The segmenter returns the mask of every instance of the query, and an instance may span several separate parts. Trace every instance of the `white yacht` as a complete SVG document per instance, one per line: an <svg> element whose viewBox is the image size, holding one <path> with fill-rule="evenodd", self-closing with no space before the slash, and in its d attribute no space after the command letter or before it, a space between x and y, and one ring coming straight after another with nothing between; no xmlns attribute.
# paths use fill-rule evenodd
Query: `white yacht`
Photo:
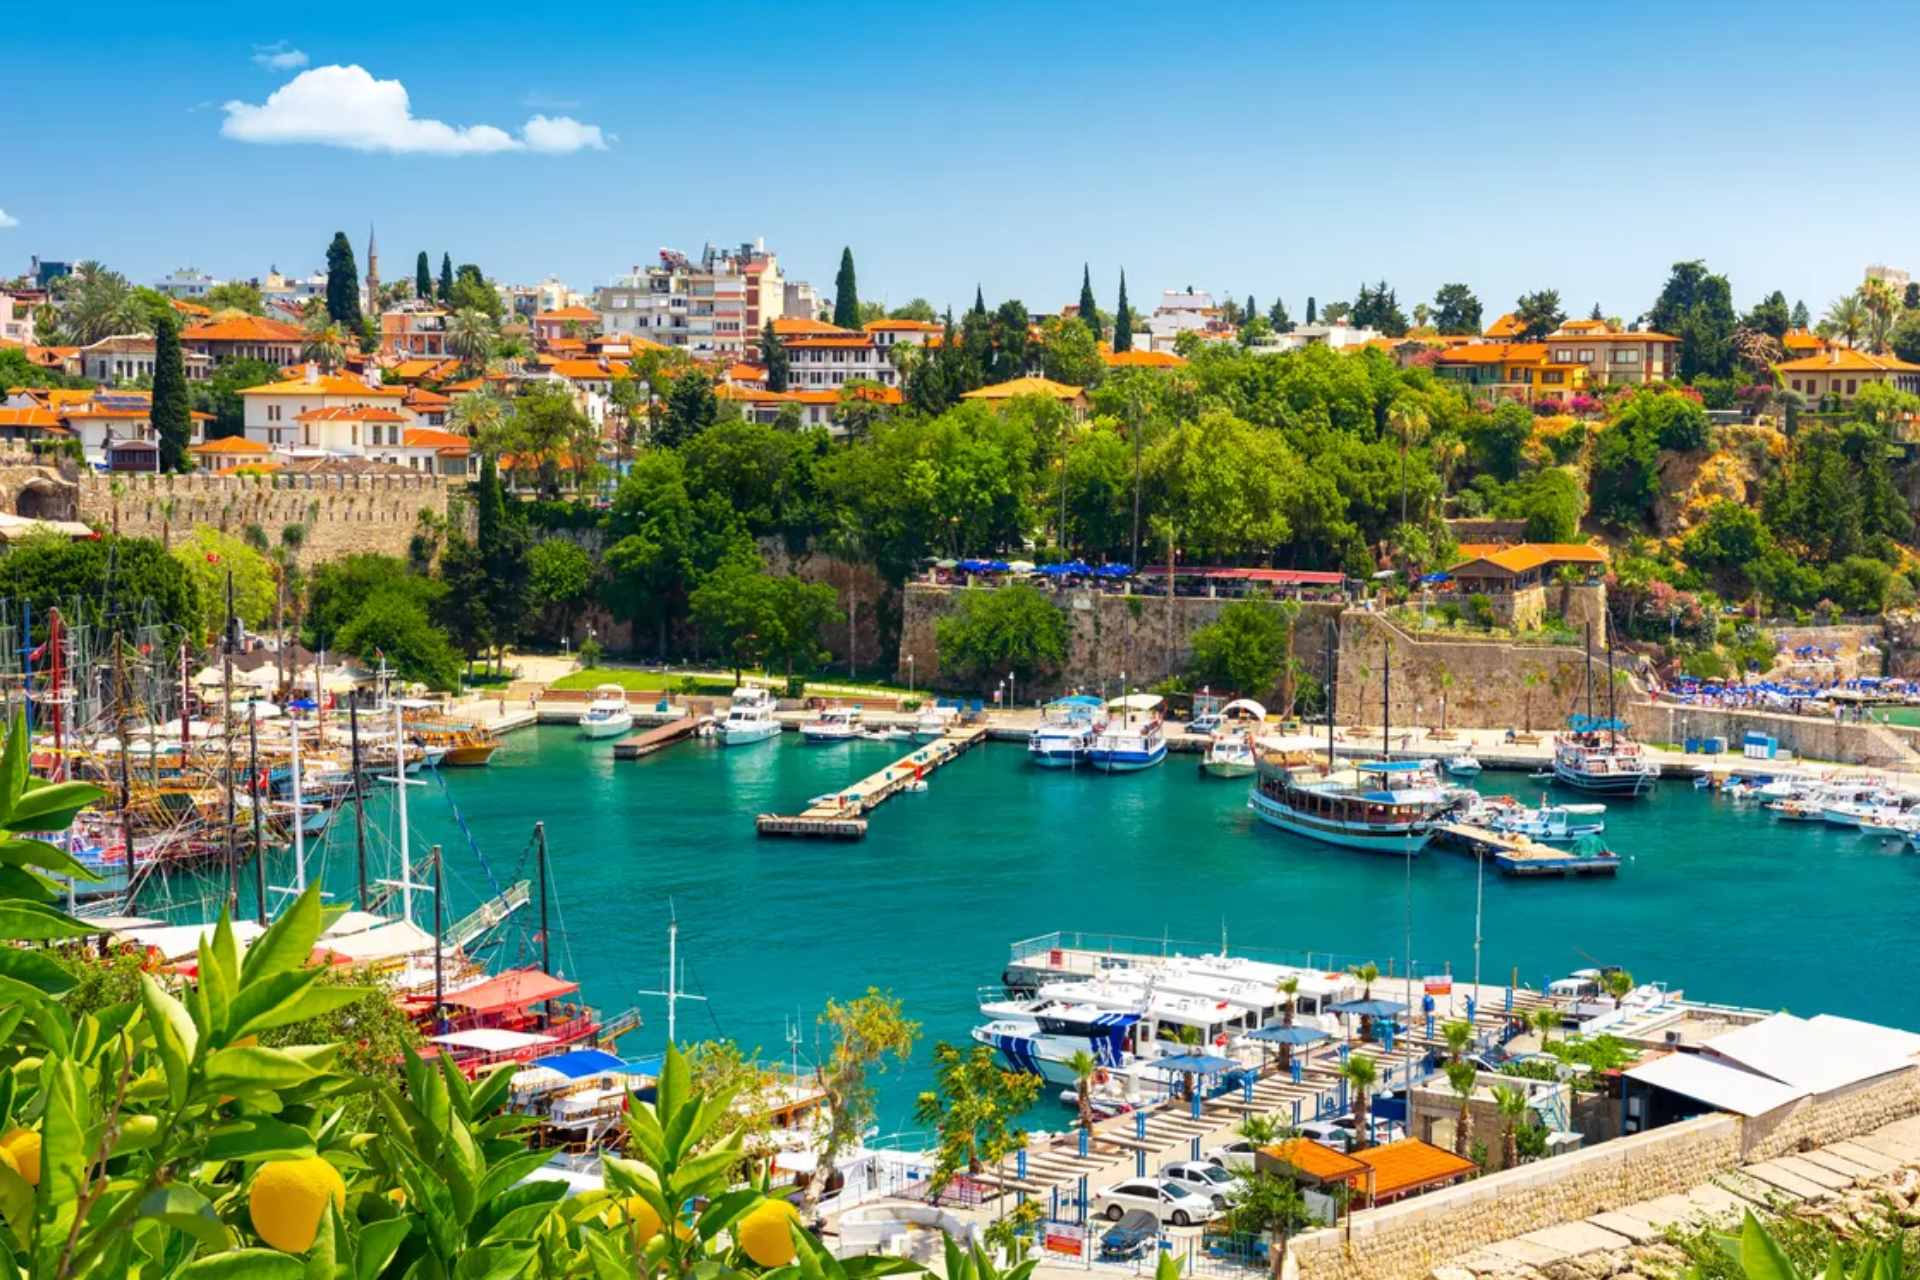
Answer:
<svg viewBox="0 0 1920 1280"><path fill-rule="evenodd" d="M933 703L924 707L915 725L913 736L916 741L934 741L944 737L949 730L957 726L960 718L959 710L954 706Z"/></svg>
<svg viewBox="0 0 1920 1280"><path fill-rule="evenodd" d="M1625 724L1612 719L1600 720L1576 715L1569 720L1568 730L1555 736L1552 768L1555 779L1581 790L1620 797L1637 797L1651 790L1660 775L1659 766L1644 756L1641 745L1627 737Z"/></svg>
<svg viewBox="0 0 1920 1280"><path fill-rule="evenodd" d="M1372 852L1416 857L1431 840L1436 822L1459 802L1455 794L1445 787L1426 761L1369 761L1346 769L1296 765L1279 753L1267 753L1256 762L1259 779L1249 802L1256 816L1268 824L1324 843Z"/></svg>
<svg viewBox="0 0 1920 1280"><path fill-rule="evenodd" d="M1086 754L1087 762L1102 772L1130 772L1150 768L1164 761L1167 749L1161 712L1162 698L1149 694L1134 694L1110 700L1108 709L1120 713L1094 735Z"/></svg>
<svg viewBox="0 0 1920 1280"><path fill-rule="evenodd" d="M1078 1084L1069 1062L1081 1050L1091 1054L1104 1072L1121 1068L1133 1059L1132 1036L1141 1019L1139 1013L1065 999L983 999L979 1010L990 1020L972 1030L972 1039L997 1050L1012 1069L1033 1074L1057 1086Z"/></svg>
<svg viewBox="0 0 1920 1280"><path fill-rule="evenodd" d="M724 718L715 723L714 734L724 746L744 745L776 737L781 731L781 724L774 718L775 700L768 690L754 686L744 686L736 690Z"/></svg>
<svg viewBox="0 0 1920 1280"><path fill-rule="evenodd" d="M816 718L803 724L800 730L802 741L812 744L826 744L850 741L861 735L857 710L850 708L831 708L824 708Z"/></svg>
<svg viewBox="0 0 1920 1280"><path fill-rule="evenodd" d="M1550 803L1544 796L1537 807L1530 808L1509 797L1487 797L1475 803L1462 815L1467 822L1484 826L1496 831L1523 836L1546 843L1569 843L1604 831L1606 805L1599 803Z"/></svg>
<svg viewBox="0 0 1920 1280"><path fill-rule="evenodd" d="M1444 760L1443 767L1449 775L1462 778L1471 778L1479 776L1482 772L1482 765L1470 751L1463 751Z"/></svg>
<svg viewBox="0 0 1920 1280"><path fill-rule="evenodd" d="M603 684L596 687L595 696L581 716L579 722L583 737L591 738L623 736L633 728L634 719L624 688L615 684Z"/></svg>
<svg viewBox="0 0 1920 1280"><path fill-rule="evenodd" d="M1084 763L1088 749L1097 733L1107 723L1102 699L1085 695L1071 695L1049 704L1043 709L1041 722L1030 734L1028 742L1029 760L1041 768L1069 768Z"/></svg>
<svg viewBox="0 0 1920 1280"><path fill-rule="evenodd" d="M1221 709L1200 768L1206 775L1229 779L1250 776L1255 772L1254 738L1266 720L1266 707L1250 699L1237 699Z"/></svg>

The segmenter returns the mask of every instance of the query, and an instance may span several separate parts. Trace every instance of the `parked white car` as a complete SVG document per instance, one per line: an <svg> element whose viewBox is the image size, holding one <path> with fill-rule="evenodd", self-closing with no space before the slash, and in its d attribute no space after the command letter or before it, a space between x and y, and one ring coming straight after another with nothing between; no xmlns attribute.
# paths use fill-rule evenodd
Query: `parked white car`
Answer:
<svg viewBox="0 0 1920 1280"><path fill-rule="evenodd" d="M1228 1171L1247 1172L1255 1168L1255 1157L1259 1148L1253 1143L1240 1137L1206 1151L1206 1159L1209 1164Z"/></svg>
<svg viewBox="0 0 1920 1280"><path fill-rule="evenodd" d="M1116 1221L1133 1209L1153 1213L1162 1224L1184 1227L1209 1221L1216 1216L1216 1207L1209 1195L1180 1183L1156 1179L1134 1179L1110 1186L1096 1196L1091 1207L1092 1214Z"/></svg>
<svg viewBox="0 0 1920 1280"><path fill-rule="evenodd" d="M1357 1144L1357 1133L1352 1115L1348 1115L1331 1120L1303 1122L1296 1130L1296 1135L1338 1151L1345 1152ZM1374 1145L1400 1140L1405 1137L1405 1130L1399 1123L1369 1119Z"/></svg>
<svg viewBox="0 0 1920 1280"><path fill-rule="evenodd" d="M1208 1196L1216 1210L1227 1209L1229 1196L1239 1188L1240 1180L1236 1175L1219 1166L1206 1161L1179 1161L1162 1166L1157 1175L1160 1180L1178 1184L1192 1191Z"/></svg>

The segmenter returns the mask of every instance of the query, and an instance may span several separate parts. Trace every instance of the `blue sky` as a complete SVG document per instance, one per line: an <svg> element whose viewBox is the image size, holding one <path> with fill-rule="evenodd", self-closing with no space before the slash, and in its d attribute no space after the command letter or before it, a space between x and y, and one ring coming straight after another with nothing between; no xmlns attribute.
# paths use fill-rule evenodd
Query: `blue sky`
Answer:
<svg viewBox="0 0 1920 1280"><path fill-rule="evenodd" d="M1568 310L1635 315L1651 302L1673 261L1699 257L1730 276L1740 305L1775 287L1819 310L1876 259L1920 271L1909 85L1896 60L1920 35L1920 5L1616 2L1603 6L1238 4L762 3L371 10L105 2L81 21L46 5L10 19L0 47L13 84L0 211L0 272L24 270L29 256L102 259L140 281L190 263L221 277L314 269L336 227L363 246L369 222L378 227L384 276L407 273L421 247L523 283L554 272L583 290L669 247L766 237L789 271L829 291L842 244L853 246L865 297L967 305L976 285L1044 311L1075 299L1084 260L1107 307L1124 266L1135 305L1187 284L1302 308L1384 276L1408 308L1448 280L1466 281L1496 315L1523 289L1559 287ZM393 116L393 82L404 85L412 120Z"/></svg>

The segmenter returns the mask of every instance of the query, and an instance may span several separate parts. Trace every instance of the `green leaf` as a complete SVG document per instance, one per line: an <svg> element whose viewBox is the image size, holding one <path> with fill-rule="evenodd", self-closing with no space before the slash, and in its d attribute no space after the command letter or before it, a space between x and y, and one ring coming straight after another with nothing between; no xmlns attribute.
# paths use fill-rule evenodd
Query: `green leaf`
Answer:
<svg viewBox="0 0 1920 1280"><path fill-rule="evenodd" d="M80 810L104 797L103 789L90 783L77 782L47 783L36 786L30 781L26 792L13 806L5 821L6 828L13 831L64 831Z"/></svg>
<svg viewBox="0 0 1920 1280"><path fill-rule="evenodd" d="M410 1232L412 1225L410 1219L401 1218L366 1224L359 1230L359 1251L355 1271L358 1280L377 1280Z"/></svg>
<svg viewBox="0 0 1920 1280"><path fill-rule="evenodd" d="M1778 1243L1749 1210L1745 1215L1740 1236L1740 1264L1747 1280L1801 1280L1796 1269Z"/></svg>
<svg viewBox="0 0 1920 1280"><path fill-rule="evenodd" d="M56 846L46 841L28 837L14 837L0 842L0 865L32 867L63 878L70 877L83 881L98 882L101 877Z"/></svg>
<svg viewBox="0 0 1920 1280"><path fill-rule="evenodd" d="M584 1237L594 1270L595 1280L632 1280L633 1276L639 1273L627 1257L623 1241L611 1233L590 1232Z"/></svg>
<svg viewBox="0 0 1920 1280"><path fill-rule="evenodd" d="M295 1086L313 1080L320 1072L299 1057L284 1050L252 1046L230 1046L207 1055L204 1071L204 1089L214 1094L229 1094L262 1089L273 1090Z"/></svg>
<svg viewBox="0 0 1920 1280"><path fill-rule="evenodd" d="M317 1228L314 1242L308 1251L304 1272L304 1280L335 1280L338 1251L344 1235L332 1201L330 1197L323 1202L321 1221Z"/></svg>
<svg viewBox="0 0 1920 1280"><path fill-rule="evenodd" d="M516 1153L492 1164L482 1177L478 1190L478 1199L483 1206L493 1206L496 1198L511 1193L523 1180L545 1164L551 1157L551 1151L536 1149Z"/></svg>
<svg viewBox="0 0 1920 1280"><path fill-rule="evenodd" d="M56 1206L75 1204L85 1183L86 1141L91 1118L88 1104L90 1100L83 1087L76 1063L48 1058L41 1066L41 1088L45 1103L41 1126L42 1144L41 1178L37 1187L38 1206L43 1213Z"/></svg>
<svg viewBox="0 0 1920 1280"><path fill-rule="evenodd" d="M0 759L0 826L6 825L16 802L24 792L29 773L31 739L26 727L25 708L20 706L11 719L4 755Z"/></svg>
<svg viewBox="0 0 1920 1280"><path fill-rule="evenodd" d="M251 983L298 968L309 960L322 928L320 886L317 880L283 911L279 917L249 948L239 975L239 987L244 990Z"/></svg>
<svg viewBox="0 0 1920 1280"><path fill-rule="evenodd" d="M51 995L63 994L75 986L75 978L63 967L43 952L0 947L0 975L25 983Z"/></svg>
<svg viewBox="0 0 1920 1280"><path fill-rule="evenodd" d="M35 1215L35 1192L33 1186L10 1167L0 1163L0 1218L4 1220L18 1247L23 1250L29 1245Z"/></svg>
<svg viewBox="0 0 1920 1280"><path fill-rule="evenodd" d="M440 1172L445 1179L452 1198L455 1213L462 1227L471 1222L479 1205L478 1193L483 1164L465 1120L456 1118L449 1127L440 1165Z"/></svg>
<svg viewBox="0 0 1920 1280"><path fill-rule="evenodd" d="M170 1102L176 1109L185 1103L190 1082L190 1067L198 1047L198 1030L185 1007L148 974L141 973L142 1003L153 1031L157 1049L165 1072Z"/></svg>
<svg viewBox="0 0 1920 1280"><path fill-rule="evenodd" d="M142 1200L136 1213L139 1217L157 1220L192 1236L209 1250L225 1250L233 1244L231 1232L218 1216L210 1202L198 1191L186 1183L172 1182L155 1189Z"/></svg>
<svg viewBox="0 0 1920 1280"><path fill-rule="evenodd" d="M99 932L97 927L84 924L48 905L0 899L0 940L19 941L43 941L82 937Z"/></svg>
<svg viewBox="0 0 1920 1280"><path fill-rule="evenodd" d="M205 1150L206 1159L229 1160L303 1159L317 1154L313 1137L304 1129L270 1117L256 1117L217 1129L210 1135Z"/></svg>
<svg viewBox="0 0 1920 1280"><path fill-rule="evenodd" d="M311 990L322 972L317 969L277 973L246 984L228 1006L225 1037L228 1044L263 1030L269 1030L309 1018L319 1017L352 1003L368 993L368 988L334 987Z"/></svg>
<svg viewBox="0 0 1920 1280"><path fill-rule="evenodd" d="M215 1254L196 1260L173 1274L172 1280L304 1280L305 1268L300 1258L269 1249L249 1248Z"/></svg>
<svg viewBox="0 0 1920 1280"><path fill-rule="evenodd" d="M533 1257L535 1248L532 1243L514 1245L484 1246L468 1250L454 1268L455 1280L510 1280L523 1274Z"/></svg>
<svg viewBox="0 0 1920 1280"><path fill-rule="evenodd" d="M0 865L0 899L47 903L55 902L62 895L63 885L38 873L18 866Z"/></svg>

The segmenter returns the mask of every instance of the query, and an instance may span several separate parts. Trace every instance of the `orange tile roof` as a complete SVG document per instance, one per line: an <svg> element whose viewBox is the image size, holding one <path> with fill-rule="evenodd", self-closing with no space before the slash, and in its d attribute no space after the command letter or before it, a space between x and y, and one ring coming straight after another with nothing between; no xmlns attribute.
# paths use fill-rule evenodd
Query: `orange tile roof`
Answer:
<svg viewBox="0 0 1920 1280"><path fill-rule="evenodd" d="M243 396L266 395L372 396L399 399L406 395L405 387L371 386L362 379L335 374L321 374L312 382L306 381L303 368L281 382L243 389L238 393Z"/></svg>
<svg viewBox="0 0 1920 1280"><path fill-rule="evenodd" d="M191 446L189 452L199 454L227 455L232 454L264 454L272 452L266 444L241 436L234 436L207 442L203 444Z"/></svg>
<svg viewBox="0 0 1920 1280"><path fill-rule="evenodd" d="M1399 1194L1467 1175L1478 1168L1472 1161L1420 1140L1409 1138L1358 1151L1353 1156L1373 1171L1370 1187L1365 1181L1358 1184L1377 1198Z"/></svg>
<svg viewBox="0 0 1920 1280"><path fill-rule="evenodd" d="M1504 364L1539 363L1547 358L1547 347L1540 343L1483 342L1463 344L1443 351L1437 359L1443 364Z"/></svg>
<svg viewBox="0 0 1920 1280"><path fill-rule="evenodd" d="M416 410L444 409L451 408L452 399L440 394L415 387L410 389L404 403L406 407Z"/></svg>
<svg viewBox="0 0 1920 1280"><path fill-rule="evenodd" d="M601 380L627 378L632 376L626 365L620 362L582 359L558 359L547 362L545 367L559 376L571 380Z"/></svg>
<svg viewBox="0 0 1920 1280"><path fill-rule="evenodd" d="M1606 564L1607 555L1604 549L1584 544L1522 543L1475 556L1454 567L1458 570L1480 559L1514 574L1552 563Z"/></svg>
<svg viewBox="0 0 1920 1280"><path fill-rule="evenodd" d="M59 417L50 410L36 406L27 408L0 408L0 426L33 428L42 430L65 431Z"/></svg>
<svg viewBox="0 0 1920 1280"><path fill-rule="evenodd" d="M169 302L175 311L183 315L194 316L209 316L213 313L210 308L203 305L186 302L182 300L170 298Z"/></svg>
<svg viewBox="0 0 1920 1280"><path fill-rule="evenodd" d="M1828 339L1806 330L1790 330L1781 337L1782 347L1789 352L1804 352L1825 350L1833 345Z"/></svg>
<svg viewBox="0 0 1920 1280"><path fill-rule="evenodd" d="M939 323L903 318L901 319L884 319L867 322L863 326L864 331L870 333L883 331L906 332L944 332L944 326Z"/></svg>
<svg viewBox="0 0 1920 1280"><path fill-rule="evenodd" d="M295 416L293 421L302 422L336 421L402 423L409 421L408 416L384 407L360 407L333 406L309 410Z"/></svg>
<svg viewBox="0 0 1920 1280"><path fill-rule="evenodd" d="M255 316L244 316L195 326L181 333L181 341L301 343L305 334L298 326Z"/></svg>
<svg viewBox="0 0 1920 1280"><path fill-rule="evenodd" d="M1891 355L1879 356L1845 347L1833 347L1825 351L1777 365L1775 371L1785 373L1855 372L1883 373L1920 373L1920 365L1909 363Z"/></svg>
<svg viewBox="0 0 1920 1280"><path fill-rule="evenodd" d="M535 321L555 321L559 322L576 321L599 321L599 314L591 309L581 306L567 306L556 311L540 313L535 316Z"/></svg>
<svg viewBox="0 0 1920 1280"><path fill-rule="evenodd" d="M1041 377L1028 376L962 393L964 399L994 400L1008 400L1020 395L1041 395L1063 400L1071 400L1084 395L1084 388L1055 382Z"/></svg>
<svg viewBox="0 0 1920 1280"><path fill-rule="evenodd" d="M1187 361L1169 352L1145 350L1136 348L1123 352L1101 351L1103 362L1112 367L1127 368L1171 368L1187 365Z"/></svg>
<svg viewBox="0 0 1920 1280"><path fill-rule="evenodd" d="M782 338L805 335L814 336L855 336L854 331L842 328L823 321L800 318L789 318L783 317L772 320L775 335Z"/></svg>
<svg viewBox="0 0 1920 1280"><path fill-rule="evenodd" d="M1262 1153L1321 1181L1335 1181L1365 1176L1368 1166L1351 1156L1305 1138L1295 1137L1261 1149Z"/></svg>
<svg viewBox="0 0 1920 1280"><path fill-rule="evenodd" d="M1680 338L1651 331L1616 331L1609 328L1602 322L1576 322L1583 324L1599 325L1598 329L1574 330L1572 321L1550 336L1548 340L1573 340L1602 343L1637 342L1680 343Z"/></svg>
<svg viewBox="0 0 1920 1280"><path fill-rule="evenodd" d="M443 357L403 359L390 370L397 377L408 381L432 377L449 372L458 365L456 360Z"/></svg>
<svg viewBox="0 0 1920 1280"><path fill-rule="evenodd" d="M766 381L768 376L767 370L758 366L744 363L736 363L729 366L724 375L729 381L757 383Z"/></svg>
<svg viewBox="0 0 1920 1280"><path fill-rule="evenodd" d="M434 448L444 452L468 452L471 443L467 437L448 431L436 428L411 428L404 433L405 448Z"/></svg>
<svg viewBox="0 0 1920 1280"><path fill-rule="evenodd" d="M872 349L875 345L871 338L865 336L850 335L844 336L799 337L786 340L783 345L789 350L822 349Z"/></svg>
<svg viewBox="0 0 1920 1280"><path fill-rule="evenodd" d="M1490 338L1504 338L1517 337L1526 327L1514 313L1505 313L1486 328L1483 336Z"/></svg>

